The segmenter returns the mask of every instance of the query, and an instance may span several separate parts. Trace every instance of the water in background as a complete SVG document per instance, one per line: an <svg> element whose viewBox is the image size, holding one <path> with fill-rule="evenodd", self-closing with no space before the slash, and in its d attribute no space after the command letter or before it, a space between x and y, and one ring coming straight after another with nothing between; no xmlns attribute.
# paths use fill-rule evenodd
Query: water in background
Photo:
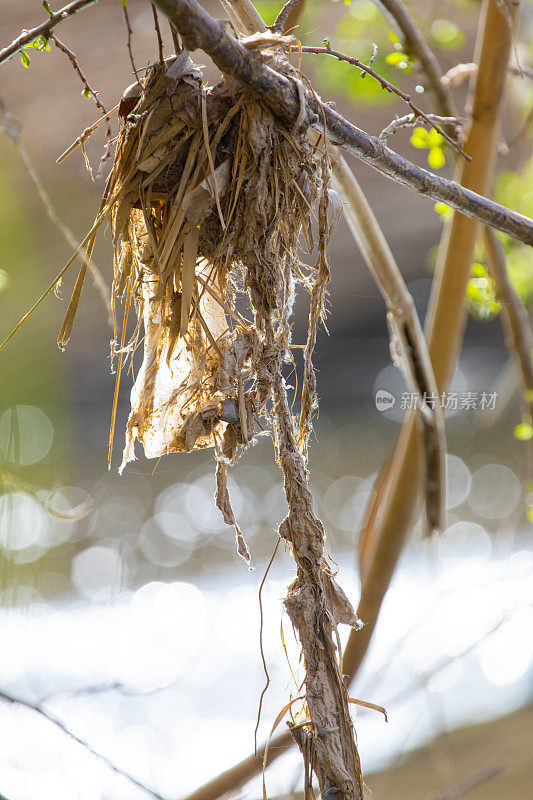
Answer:
<svg viewBox="0 0 533 800"><path fill-rule="evenodd" d="M255 569L250 572L236 554L232 530L223 523L214 504L214 466L211 452L163 458L152 477L153 464L140 459L122 477L102 471L87 440L78 450L76 480L37 487L19 477L47 459L54 448L54 425L41 408L20 405L0 415L0 448L6 464L12 456L16 431L18 464L12 463L12 491L0 498L4 572L4 608L1 619L0 691L40 707L108 760L166 798L181 796L252 752L258 702L265 680L259 650L259 586L276 541L276 528L285 513L280 474L273 463L271 442L266 436L240 460L231 474L230 490L236 515L251 547ZM439 540L425 544L416 532L388 594L369 656L351 691L355 697L387 707L388 724L378 712L352 707L365 772L385 765L444 729L500 715L532 700L533 551L516 447L512 446L512 411L488 434L480 411L465 407L448 417L448 528ZM327 528L329 550L340 566L339 581L356 605L359 588L355 565L357 533L376 473L399 426L400 402L383 414L369 401L320 418L309 464L318 513ZM1 702L0 792L16 800L43 800L143 797L142 791L33 709ZM263 707L259 738L265 739L280 709L298 693L298 647L281 603L294 573L292 558L280 547L263 591L264 625L263 644L271 682ZM300 783L300 760L294 752L281 758L267 773L270 796ZM396 383L397 373L386 367L376 377L373 392L384 389L399 398L404 387ZM476 391L475 354L467 354L468 388ZM257 798L262 792L256 780L246 790L245 797ZM459 371L454 389L467 390ZM344 645L349 631L340 630Z"/></svg>

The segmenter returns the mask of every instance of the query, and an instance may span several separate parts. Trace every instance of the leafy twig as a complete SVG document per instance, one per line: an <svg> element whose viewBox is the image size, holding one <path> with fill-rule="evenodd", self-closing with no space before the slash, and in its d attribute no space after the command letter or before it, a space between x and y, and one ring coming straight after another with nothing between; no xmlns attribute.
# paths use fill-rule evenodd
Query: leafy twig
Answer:
<svg viewBox="0 0 533 800"><path fill-rule="evenodd" d="M4 48L0 51L0 64L21 50L27 45L40 36L46 39L50 37L51 31L59 24L71 16L84 8L99 1L97 0L75 0L56 12L52 12L46 21L30 30L25 30L9 45Z"/></svg>
<svg viewBox="0 0 533 800"><path fill-rule="evenodd" d="M320 131L325 118L327 133L331 140L392 179L425 196L442 201L463 214L500 230L529 244L533 244L533 220L506 208L453 181L449 181L418 166L386 147L376 138L366 133L350 123L335 110L322 102L307 89L305 95L309 122ZM299 115L301 106L299 94L294 82L267 66L229 33L225 22L215 20L194 0L155 0L156 4L178 28L186 46L191 50L201 48L212 57L218 67L244 85L264 101L280 119L292 128Z"/></svg>
<svg viewBox="0 0 533 800"><path fill-rule="evenodd" d="M356 58L332 49L328 41L323 47L302 46L303 53L328 55L342 61L357 67L377 81L383 89L400 97L411 109L416 118L422 119L444 137L451 146L467 160L470 160L470 156L465 153L458 143L442 128L432 119L436 115L428 115L414 103L410 95L404 92L400 89L377 73L373 68Z"/></svg>
<svg viewBox="0 0 533 800"><path fill-rule="evenodd" d="M439 64L435 56L415 24L406 6L399 0L381 0L377 5L384 8L396 24L402 34L406 51L415 55L419 61L422 70L428 79L429 85L436 98L440 113L444 116L455 117L457 113L453 99L447 87L442 83L442 72Z"/></svg>

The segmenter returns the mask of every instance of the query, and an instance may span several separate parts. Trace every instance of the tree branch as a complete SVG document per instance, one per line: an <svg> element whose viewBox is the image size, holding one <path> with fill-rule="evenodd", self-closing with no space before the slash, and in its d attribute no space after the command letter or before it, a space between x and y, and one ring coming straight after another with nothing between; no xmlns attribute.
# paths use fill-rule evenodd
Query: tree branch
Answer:
<svg viewBox="0 0 533 800"><path fill-rule="evenodd" d="M388 148L379 141L350 123L333 109L322 103L311 91L306 91L305 96L308 109L308 121L319 131L325 119L328 136L332 141L392 179L425 196L444 202L467 216L489 225L529 244L533 244L533 220L509 210L489 199L417 166ZM214 19L194 0L155 0L156 4L177 27L188 50L200 48L208 54L219 68L259 96L286 125L293 127L300 111L300 98L296 87L290 79L276 72L227 32L225 23Z"/></svg>
<svg viewBox="0 0 533 800"><path fill-rule="evenodd" d="M376 4L384 9L396 24L402 34L406 51L416 56L420 63L422 70L428 78L430 88L435 96L440 114L444 116L458 116L455 104L447 86L442 81L442 71L435 56L415 24L406 6L399 0L379 0Z"/></svg>
<svg viewBox="0 0 533 800"><path fill-rule="evenodd" d="M414 416L410 415L403 427L393 452L378 477L375 499L368 512L368 522L361 537L360 568L364 581L375 578L375 596L362 597L357 613L367 624L357 637L351 636L345 652L345 663L353 670L361 661L361 639L370 634L376 622L389 579L393 573L403 545L417 510L419 501L418 482L421 468L419 438L415 427ZM476 52L479 68L470 104L472 115L466 146L475 158L471 163L462 162L457 176L461 182L484 193L490 186L508 59L512 48L511 34L496 0L485 0L480 21ZM465 322L465 293L479 227L464 216L456 214L445 232L428 314L427 333L430 354L439 390L445 391L453 375Z"/></svg>
<svg viewBox="0 0 533 800"><path fill-rule="evenodd" d="M383 89L400 97L411 109L415 117L420 118L430 125L434 129L443 136L447 142L465 158L470 161L470 157L465 153L457 142L436 123L435 119L435 115L428 115L419 107L413 102L412 97L377 73L370 66L365 64L356 58L332 49L329 44L323 47L303 46L301 49L303 53L328 55L337 59L337 60L349 63L361 69L364 73L369 75L380 84Z"/></svg>
<svg viewBox="0 0 533 800"><path fill-rule="evenodd" d="M8 46L0 50L0 64L8 59L26 46L39 36L48 37L53 29L59 24L82 9L99 1L97 0L73 0L75 1L65 6L60 10L49 15L46 21L30 30L24 31Z"/></svg>
<svg viewBox="0 0 533 800"><path fill-rule="evenodd" d="M379 225L355 177L342 157L338 160L334 173L334 182L345 200L344 211L348 226L387 305L392 349L398 351L399 365L404 371L410 390L421 397L422 403L418 417L423 438L425 455L425 484L426 512L429 532L441 531L444 525L445 507L445 446L444 418L438 400L432 405L426 398L438 398L438 391L426 343L414 303Z"/></svg>
<svg viewBox="0 0 533 800"><path fill-rule="evenodd" d="M27 701L12 696L0 690L0 699L7 703L24 707L38 714L52 724L57 727L91 754L108 766L111 770L125 778L156 800L167 800L163 796L146 786L129 773L120 768L104 755L96 750L86 741L74 733L59 719L47 711L39 704L33 704Z"/></svg>
<svg viewBox="0 0 533 800"><path fill-rule="evenodd" d="M530 425L533 418L533 337L529 317L509 278L507 271L504 252L493 231L487 228L484 235L484 245L490 271L495 284L496 294L501 303L501 312L504 324L508 349L515 357L519 367L523 385L523 395L527 411L528 421Z"/></svg>

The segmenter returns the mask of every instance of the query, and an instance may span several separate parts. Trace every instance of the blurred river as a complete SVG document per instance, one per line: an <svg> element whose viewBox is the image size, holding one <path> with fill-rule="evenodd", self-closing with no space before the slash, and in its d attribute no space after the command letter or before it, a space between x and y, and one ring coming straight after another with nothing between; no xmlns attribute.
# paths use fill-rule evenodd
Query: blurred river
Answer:
<svg viewBox="0 0 533 800"><path fill-rule="evenodd" d="M0 530L12 577L4 586L4 609L0 619L0 691L42 707L109 760L164 797L180 797L252 752L258 700L265 682L260 655L258 589L276 540L275 529L285 514L280 474L272 462L271 441L265 436L233 469L230 488L236 514L252 550L255 569L250 572L236 554L232 530L223 524L213 502L214 478L210 452L166 458L151 477L152 464L141 459L121 478L112 473L50 491L15 491L1 499ZM418 531L407 549L383 609L372 649L350 693L355 697L387 707L389 723L377 712L352 706L365 773L400 759L403 753L449 728L498 716L531 701L533 682L533 547L525 519L522 487L504 445L510 435L508 419L499 435L476 432L471 411L461 411L449 418L448 527L439 541L423 542ZM386 416L373 409L350 424L322 416L309 465L317 509L327 528L329 550L339 565L339 581L356 606L359 591L355 553L357 532L375 475L398 424L393 410ZM31 709L0 702L0 791L12 800L115 800L142 797L144 793ZM301 680L297 644L281 603L295 572L290 554L280 547L263 590L264 625L263 642L271 682L263 707L259 738L265 739L280 709L299 693L290 669ZM42 410L18 407L20 459L28 464L50 446L51 435ZM300 761L294 752L281 758L267 773L269 797L301 784ZM252 782L242 796L256 799L262 794L259 781ZM384 370L374 387L393 389ZM80 519L57 518L75 508ZM279 625L284 624L285 655ZM340 628L343 645L349 631Z"/></svg>

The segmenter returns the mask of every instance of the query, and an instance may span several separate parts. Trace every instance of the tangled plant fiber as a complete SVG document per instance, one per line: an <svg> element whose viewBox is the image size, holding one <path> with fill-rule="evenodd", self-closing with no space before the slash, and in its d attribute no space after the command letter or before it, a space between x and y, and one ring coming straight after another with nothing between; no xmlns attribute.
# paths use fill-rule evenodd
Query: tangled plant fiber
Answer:
<svg viewBox="0 0 533 800"><path fill-rule="evenodd" d="M324 320L326 291L329 275L325 249L342 211L340 196L329 187L331 169L325 137L312 144L307 137L305 100L300 75L282 52L288 40L274 34L246 40L255 55L296 82L303 110L293 130L289 130L241 86L225 76L215 87L207 87L186 50L148 69L142 82L125 91L119 110L122 121L115 158L98 217L87 244L105 217L110 217L114 248L113 311L119 298L125 298L121 332L116 322L112 351L118 362L111 442L121 369L142 344L143 360L134 382L121 469L134 458L135 439L141 442L147 457L214 447L217 464L216 501L226 523L235 526L238 552L248 563L251 557L232 510L227 485L227 468L265 425L272 431L289 510L278 531L294 554L298 573L284 604L301 641L306 677L306 720L294 735L322 787L335 787L341 798L362 798L361 775L336 637L337 623L360 626L350 602L335 580L324 555L324 528L314 512L307 471L307 444L317 400L312 356L319 322ZM308 337L305 349L299 421L292 412L283 375L283 364L291 361L291 315L298 283L310 294ZM84 275L80 273L59 341L67 341ZM316 265L306 267L299 259L300 239L313 251L316 237ZM133 306L138 320L134 330L126 342L129 309Z"/></svg>

